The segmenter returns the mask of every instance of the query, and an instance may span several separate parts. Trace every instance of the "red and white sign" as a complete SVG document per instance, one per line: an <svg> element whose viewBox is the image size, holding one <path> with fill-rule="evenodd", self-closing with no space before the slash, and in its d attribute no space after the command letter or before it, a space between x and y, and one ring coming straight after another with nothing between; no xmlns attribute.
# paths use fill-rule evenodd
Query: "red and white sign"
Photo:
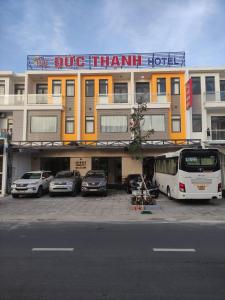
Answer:
<svg viewBox="0 0 225 300"><path fill-rule="evenodd" d="M191 78L187 81L186 86L186 109L189 110L192 106L192 80Z"/></svg>

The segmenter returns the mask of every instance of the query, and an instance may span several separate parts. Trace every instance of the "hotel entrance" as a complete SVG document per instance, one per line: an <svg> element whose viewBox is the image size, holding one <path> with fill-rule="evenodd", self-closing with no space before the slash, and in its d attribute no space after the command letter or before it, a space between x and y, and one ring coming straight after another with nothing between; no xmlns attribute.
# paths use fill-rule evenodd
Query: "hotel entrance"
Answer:
<svg viewBox="0 0 225 300"><path fill-rule="evenodd" d="M92 169L95 170L101 170L105 171L105 175L106 174L109 187L121 187L122 185L122 178L121 157L93 157L92 160Z"/></svg>

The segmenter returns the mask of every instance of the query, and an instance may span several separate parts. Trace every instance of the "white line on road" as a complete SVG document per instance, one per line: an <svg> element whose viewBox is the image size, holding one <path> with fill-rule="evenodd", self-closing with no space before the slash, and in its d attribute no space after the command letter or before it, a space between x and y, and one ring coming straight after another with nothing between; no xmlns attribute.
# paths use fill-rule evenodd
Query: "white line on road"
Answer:
<svg viewBox="0 0 225 300"><path fill-rule="evenodd" d="M74 248L32 248L32 251L74 251Z"/></svg>
<svg viewBox="0 0 225 300"><path fill-rule="evenodd" d="M156 252L196 252L196 250L195 249L191 249L175 248L153 248L153 251Z"/></svg>

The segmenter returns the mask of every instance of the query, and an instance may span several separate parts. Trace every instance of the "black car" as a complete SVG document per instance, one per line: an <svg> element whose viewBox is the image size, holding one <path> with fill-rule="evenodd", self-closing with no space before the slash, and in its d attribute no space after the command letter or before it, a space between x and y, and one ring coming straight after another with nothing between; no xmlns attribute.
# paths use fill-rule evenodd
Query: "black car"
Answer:
<svg viewBox="0 0 225 300"><path fill-rule="evenodd" d="M93 193L97 193L107 196L107 179L105 174L104 171L98 170L91 170L90 172L89 170L83 179L81 188L81 192L82 196Z"/></svg>

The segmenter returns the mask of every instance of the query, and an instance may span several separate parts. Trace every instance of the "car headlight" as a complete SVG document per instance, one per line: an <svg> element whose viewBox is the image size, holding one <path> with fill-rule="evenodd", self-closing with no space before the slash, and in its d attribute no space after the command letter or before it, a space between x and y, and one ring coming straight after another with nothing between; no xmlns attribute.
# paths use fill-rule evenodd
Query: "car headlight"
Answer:
<svg viewBox="0 0 225 300"><path fill-rule="evenodd" d="M82 186L88 186L88 183L85 181L83 181L82 184Z"/></svg>

